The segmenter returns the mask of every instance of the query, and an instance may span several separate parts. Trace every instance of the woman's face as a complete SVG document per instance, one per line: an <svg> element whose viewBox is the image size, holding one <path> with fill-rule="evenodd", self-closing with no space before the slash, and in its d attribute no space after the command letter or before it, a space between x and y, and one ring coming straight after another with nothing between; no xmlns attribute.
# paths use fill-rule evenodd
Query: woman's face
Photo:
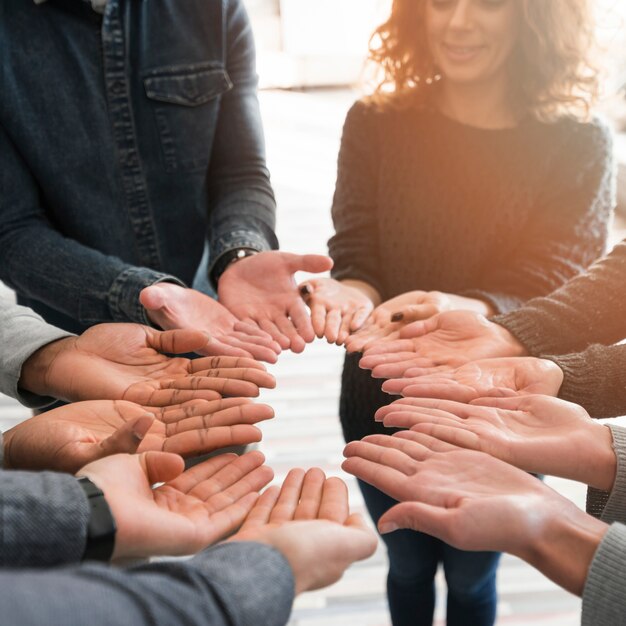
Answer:
<svg viewBox="0 0 626 626"><path fill-rule="evenodd" d="M505 74L507 62L519 38L521 15L519 0L424 0L426 4L426 25L429 47L437 69L449 82L466 84L491 82L500 78Z"/></svg>

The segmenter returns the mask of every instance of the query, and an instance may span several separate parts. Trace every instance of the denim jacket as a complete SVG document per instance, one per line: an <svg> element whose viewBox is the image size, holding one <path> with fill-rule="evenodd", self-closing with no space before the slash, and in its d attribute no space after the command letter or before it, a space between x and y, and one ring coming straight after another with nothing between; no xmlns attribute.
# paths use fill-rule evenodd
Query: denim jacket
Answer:
<svg viewBox="0 0 626 626"><path fill-rule="evenodd" d="M48 321L74 333L102 321L148 321L137 297L142 288L165 279L191 285L198 274L209 292L207 273L221 255L240 246L259 250L276 249L274 197L265 163L264 142L256 91L257 83L252 32L241 0L109 0L102 16L81 0L51 0L39 5L27 0L1 0L0 5L0 279L16 290L21 303L31 306Z"/></svg>

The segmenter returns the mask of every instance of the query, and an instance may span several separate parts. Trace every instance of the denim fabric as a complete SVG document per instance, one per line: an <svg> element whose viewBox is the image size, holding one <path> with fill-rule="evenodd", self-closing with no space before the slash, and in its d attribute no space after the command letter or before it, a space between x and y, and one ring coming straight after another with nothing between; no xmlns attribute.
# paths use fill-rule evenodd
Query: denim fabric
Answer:
<svg viewBox="0 0 626 626"><path fill-rule="evenodd" d="M265 163L263 135L256 93L257 82L252 34L242 0L109 0L104 15L99 15L83 0L52 0L40 5L22 0L2 0L0 10L0 278L16 290L21 303L29 305L50 322L74 333L103 320L147 322L137 294L146 286L165 279L193 285L204 250L208 248L208 272L222 253L241 246L261 250L276 248L275 203Z"/></svg>
<svg viewBox="0 0 626 626"><path fill-rule="evenodd" d="M448 589L446 622L450 626L492 626L495 622L497 605L496 584L496 573L500 554L491 552L465 552L452 547L429 535L409 530L401 530L382 536L387 548L390 565L387 582L387 593L393 626L432 626L435 604L435 592L434 579L439 563L443 564ZM365 482L358 481L371 517L376 524L382 515L397 502Z"/></svg>

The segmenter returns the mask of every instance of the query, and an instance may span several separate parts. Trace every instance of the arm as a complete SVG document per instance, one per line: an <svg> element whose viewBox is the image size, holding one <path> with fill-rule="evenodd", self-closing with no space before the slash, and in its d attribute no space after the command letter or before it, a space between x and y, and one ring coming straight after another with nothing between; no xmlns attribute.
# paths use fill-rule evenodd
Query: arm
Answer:
<svg viewBox="0 0 626 626"><path fill-rule="evenodd" d="M507 251L505 258L493 260L485 273L482 288L460 294L486 301L498 312L503 313L516 309L529 299L548 294L585 269L605 252L608 233L608 223L615 202L614 191L615 186L612 138L608 130L597 121L591 124L579 125L570 131L571 138L562 149L561 158L545 179L543 192L524 232L517 250L512 252Z"/></svg>
<svg viewBox="0 0 626 626"><path fill-rule="evenodd" d="M373 295L379 298L384 297L377 232L378 228L376 207L378 170L378 131L375 125L375 112L362 102L358 102L350 109L345 122L338 162L338 173L332 209L332 216L336 234L329 240L329 252L334 261L332 277L339 281L351 280L354 287L356 282L367 285ZM373 304L379 305L380 299Z"/></svg>
<svg viewBox="0 0 626 626"><path fill-rule="evenodd" d="M182 284L174 277L146 268L132 266L115 257L105 255L64 236L49 220L44 209L36 181L5 129L0 126L0 223L0 278L19 293L44 303L88 326L101 321L133 321L147 324L148 320L139 301L139 293L143 288L158 282L167 281ZM50 257L55 257L55 272L50 271L49 262Z"/></svg>
<svg viewBox="0 0 626 626"><path fill-rule="evenodd" d="M30 625L40 624L44 620L49 623L79 626L87 621L94 626L104 626L112 623L159 626L181 623L191 626L251 626L255 624L281 626L287 623L294 595L294 579L286 559L276 549L255 543L230 543L215 547L188 561L155 563L126 570L91 564L67 568L61 571L5 571L0 574L0 593L3 605L3 618L8 623Z"/></svg>
<svg viewBox="0 0 626 626"><path fill-rule="evenodd" d="M219 277L213 272L220 257L231 250L241 248L263 251L279 248L275 233L275 201L265 161L265 150L261 119L257 96L257 77L255 67L255 50L252 30L243 3L239 0L231 0L224 3L228 8L225 18L226 69L234 87L222 97L208 175L210 205L209 242L210 251L209 274L215 284Z"/></svg>
<svg viewBox="0 0 626 626"><path fill-rule="evenodd" d="M30 407L41 407L52 402L52 398L48 398L20 389L19 384L23 366L34 353L44 346L71 335L46 323L39 316L30 309L13 304L7 300L0 299L0 349L0 392L15 398L23 404Z"/></svg>

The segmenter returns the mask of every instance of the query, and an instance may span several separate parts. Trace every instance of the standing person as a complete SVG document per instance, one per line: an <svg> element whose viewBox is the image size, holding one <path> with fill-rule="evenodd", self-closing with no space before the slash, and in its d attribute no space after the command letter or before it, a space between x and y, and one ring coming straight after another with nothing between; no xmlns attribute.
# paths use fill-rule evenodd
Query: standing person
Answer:
<svg viewBox="0 0 626 626"><path fill-rule="evenodd" d="M282 331L267 323L283 348L303 349L305 341L315 338L292 276L297 269L328 270L331 263L323 257L299 257L276 252L275 202L265 162L263 133L257 98L254 41L242 0L154 0L144 4L133 0L35 0L2 0L0 14L0 278L16 291L20 300L56 326L75 333L105 321L151 323L166 328L202 328L214 336L208 353L276 360L280 347L254 324L238 324L238 318L258 323L270 308ZM224 306L209 296L219 287Z"/></svg>
<svg viewBox="0 0 626 626"><path fill-rule="evenodd" d="M389 20L377 30L370 54L385 76L374 97L356 103L348 114L343 135L333 212L336 234L328 244L335 263L333 279L308 281L302 288L311 309L314 329L329 340L343 343L378 305L363 331L345 344L352 351L360 351L371 338L398 328L390 323L391 314L409 305L419 306L423 317L448 309L468 309L487 315L509 311L532 297L549 293L603 254L613 199L613 171L610 134L599 122L589 120L589 111L598 87L589 59L592 36L591 8L587 0L542 2L534 0L395 0ZM450 625L493 625L496 612L496 571L499 555L491 552L466 553L423 533L404 531L385 537L389 555L388 596L394 626L432 624L435 601L434 575L442 561L448 585L447 618ZM344 436L348 442L382 430L372 419L376 410L391 400L358 364L358 355L348 355L343 372L340 413ZM365 483L359 483L374 521L394 504L393 499Z"/></svg>

